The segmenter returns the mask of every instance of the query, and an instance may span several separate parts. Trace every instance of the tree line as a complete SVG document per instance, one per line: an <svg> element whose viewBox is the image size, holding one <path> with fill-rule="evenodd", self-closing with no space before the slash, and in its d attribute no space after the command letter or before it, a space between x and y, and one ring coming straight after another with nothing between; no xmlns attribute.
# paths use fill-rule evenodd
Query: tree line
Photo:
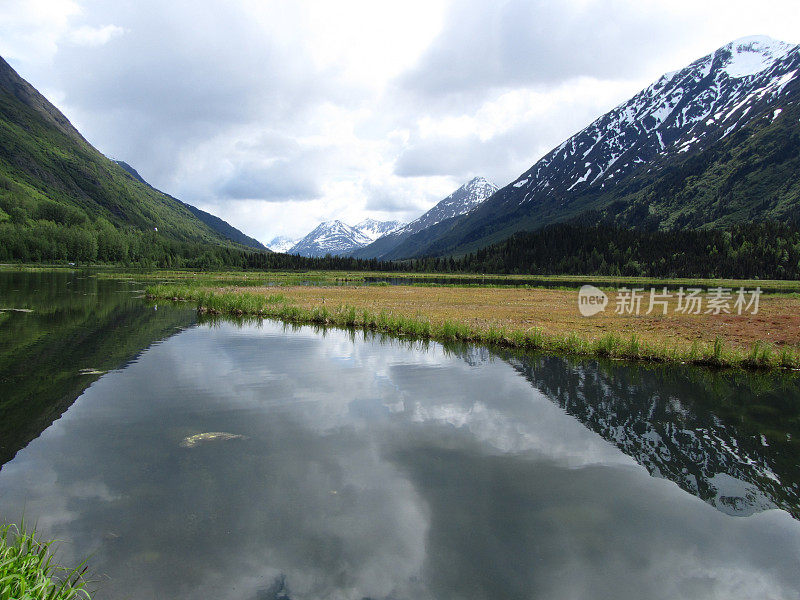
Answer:
<svg viewBox="0 0 800 600"><path fill-rule="evenodd" d="M206 243L174 240L155 231L123 230L101 218L92 223L59 223L43 219L18 222L12 216L0 224L0 262L62 262L115 264L134 267L163 268L282 270L339 270L356 271L526 274L582 274L663 277L714 277L800 279L800 229L794 224L767 222L738 225L723 229L704 229L661 231L646 231L624 228L604 223L589 225L577 222L552 225L533 232L520 232L504 241L460 257L430 257L396 261L335 256L313 258L259 251L235 245L223 246Z"/></svg>

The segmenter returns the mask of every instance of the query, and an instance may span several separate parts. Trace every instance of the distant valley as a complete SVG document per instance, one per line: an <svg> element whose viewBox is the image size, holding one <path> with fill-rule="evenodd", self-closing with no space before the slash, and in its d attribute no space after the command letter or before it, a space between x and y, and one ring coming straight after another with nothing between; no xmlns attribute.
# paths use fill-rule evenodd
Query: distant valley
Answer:
<svg viewBox="0 0 800 600"><path fill-rule="evenodd" d="M326 256L385 261L439 257L467 257L479 251L483 254L463 264L525 269L523 264L508 265L509 249L522 247L512 236L559 225L619 228L645 232L718 229L765 222L796 224L800 216L800 47L761 36L738 39L674 72L666 74L553 149L513 181L500 189L483 177L473 178L410 223L366 219L352 226L336 218L319 224L300 240L277 237L265 245L217 217L152 188L127 162L110 160L93 148L58 110L4 62L0 63L0 260L101 262L168 266L273 265L249 253L274 251L312 259ZM563 265L566 257L554 255L546 264ZM532 238L526 248L540 243Z"/></svg>
<svg viewBox="0 0 800 600"><path fill-rule="evenodd" d="M268 245L271 250L311 257L330 255L353 256L359 258L375 258L384 260L397 253L403 254L402 243L412 235L442 222L469 213L498 190L497 186L482 177L476 177L463 185L412 222L407 224L396 221L379 221L372 219L367 219L352 227L338 220L323 222L303 238L296 241L283 237L274 238Z"/></svg>

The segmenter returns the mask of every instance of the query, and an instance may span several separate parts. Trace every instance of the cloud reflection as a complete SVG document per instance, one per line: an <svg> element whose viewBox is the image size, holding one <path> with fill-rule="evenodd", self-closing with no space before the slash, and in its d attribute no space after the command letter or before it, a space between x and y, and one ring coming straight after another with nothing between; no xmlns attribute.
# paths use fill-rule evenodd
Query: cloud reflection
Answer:
<svg viewBox="0 0 800 600"><path fill-rule="evenodd" d="M417 598L580 597L584 598L783 597L800 589L796 565L800 550L800 527L784 512L770 511L742 520L721 514L668 481L651 478L642 467L552 403L504 361L464 360L433 343L426 349L329 330L324 337L306 327L293 332L276 323L238 327L228 324L190 329L145 352L135 363L98 380L59 421L0 471L0 513L14 519L23 505L29 517L39 517L47 533L70 540L67 556L94 554L92 561L102 575L103 597L236 598ZM205 431L226 431L248 437L187 448L178 445L185 436Z"/></svg>

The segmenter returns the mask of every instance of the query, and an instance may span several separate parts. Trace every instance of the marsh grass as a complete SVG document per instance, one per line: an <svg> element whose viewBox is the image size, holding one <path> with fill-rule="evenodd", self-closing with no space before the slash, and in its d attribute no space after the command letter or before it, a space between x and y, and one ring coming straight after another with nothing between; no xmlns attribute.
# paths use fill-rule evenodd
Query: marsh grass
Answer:
<svg viewBox="0 0 800 600"><path fill-rule="evenodd" d="M147 288L148 298L195 302L199 312L215 315L247 315L274 318L290 323L304 323L366 329L396 335L452 342L478 343L513 348L530 349L578 356L601 357L637 361L674 362L727 368L731 367L751 369L800 369L800 351L785 346L777 355L771 345L757 342L748 350L731 347L719 336L711 343L698 342L686 343L648 342L634 332L627 340L615 332L592 338L575 332L564 334L547 333L538 327L524 329L489 326L481 328L457 320L447 319L440 323L434 323L422 315L411 317L382 310L377 313L345 305L330 309L321 304L310 309L291 304L291 300L283 294L262 295L250 292L217 292L183 286L154 285Z"/></svg>
<svg viewBox="0 0 800 600"><path fill-rule="evenodd" d="M87 569L85 562L71 570L54 562L54 541L42 541L34 529L28 530L23 522L18 526L14 524L0 524L0 600L69 600L79 598L91 598L86 589L85 573Z"/></svg>

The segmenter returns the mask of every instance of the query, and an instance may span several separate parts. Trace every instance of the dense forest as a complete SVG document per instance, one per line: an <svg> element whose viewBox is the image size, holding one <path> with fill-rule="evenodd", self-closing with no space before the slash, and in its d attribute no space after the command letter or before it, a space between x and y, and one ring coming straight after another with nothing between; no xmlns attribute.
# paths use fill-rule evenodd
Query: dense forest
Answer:
<svg viewBox="0 0 800 600"><path fill-rule="evenodd" d="M228 266L245 266L246 250L233 244L221 245L196 241L177 240L160 234L154 229L150 231L116 227L107 220L101 217L92 222L77 211L71 211L67 205L56 203L38 205L34 220L16 209L3 221L2 199L0 197L0 261L63 263L100 263L142 267L209 268Z"/></svg>
<svg viewBox="0 0 800 600"><path fill-rule="evenodd" d="M431 258L385 262L344 257L307 258L282 254L248 253L241 266L246 268L267 269L313 269L521 274L583 274L664 277L726 277L800 279L800 230L796 226L767 222L758 224L738 225L723 230L645 231L620 228L604 224L588 225L577 223L553 225L537 231L520 233L505 241L460 258Z"/></svg>
<svg viewBox="0 0 800 600"><path fill-rule="evenodd" d="M800 278L800 228L771 221L757 224L736 225L725 229L698 229L649 232L606 225L558 224L533 232L518 233L505 241L470 254L460 260L441 259L432 266L468 272L546 274L585 274L662 277L725 277L795 279Z"/></svg>
<svg viewBox="0 0 800 600"><path fill-rule="evenodd" d="M518 233L505 241L459 258L427 258L397 261L331 256L312 258L191 242L170 241L154 232L122 231L100 220L94 223L76 223L64 226L46 218L22 223L0 222L0 261L99 263L139 267L187 268L201 269L318 270L445 272L519 274L581 274L664 277L726 277L800 279L800 230L797 226L770 222L715 229L647 232L601 224L589 225L578 223L552 225L538 231Z"/></svg>
<svg viewBox="0 0 800 600"><path fill-rule="evenodd" d="M42 203L34 219L13 211L0 225L0 261L40 262L89 264L100 263L139 267L190 268L198 269L321 270L506 273L511 274L582 274L669 277L730 277L800 279L800 230L797 226L772 222L734 226L724 229L646 231L623 228L605 223L590 225L591 215L577 222L552 225L538 231L518 233L507 240L462 257L430 258L396 261L331 256L312 258L196 242L171 240L154 232L119 229L101 218L91 222L63 209L62 205Z"/></svg>

